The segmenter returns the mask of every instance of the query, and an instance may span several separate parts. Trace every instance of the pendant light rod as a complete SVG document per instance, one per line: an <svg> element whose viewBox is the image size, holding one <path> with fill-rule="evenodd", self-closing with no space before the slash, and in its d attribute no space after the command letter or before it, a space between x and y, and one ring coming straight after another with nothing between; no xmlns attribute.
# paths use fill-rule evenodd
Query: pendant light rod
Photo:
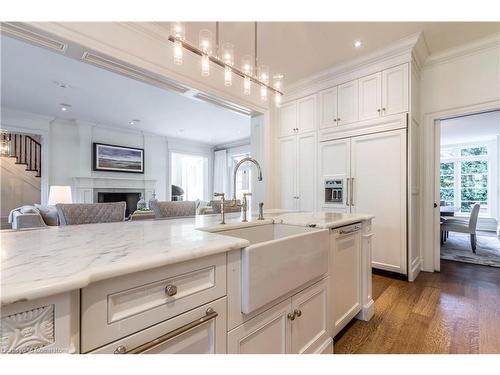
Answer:
<svg viewBox="0 0 500 375"><path fill-rule="evenodd" d="M217 22L216 20L216 56L219 57L220 57L219 51L220 45L219 25L219 24L218 20Z"/></svg>
<svg viewBox="0 0 500 375"><path fill-rule="evenodd" d="M257 68L258 61L257 52L258 54L257 47L257 21L255 21L254 24L254 66L256 70Z"/></svg>

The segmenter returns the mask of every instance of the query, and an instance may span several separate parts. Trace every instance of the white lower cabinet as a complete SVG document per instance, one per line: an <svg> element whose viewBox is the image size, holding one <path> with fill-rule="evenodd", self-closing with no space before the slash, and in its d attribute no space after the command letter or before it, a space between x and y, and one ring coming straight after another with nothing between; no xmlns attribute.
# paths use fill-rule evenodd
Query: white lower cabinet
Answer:
<svg viewBox="0 0 500 375"><path fill-rule="evenodd" d="M93 351L92 354L126 354L130 353L137 354L222 354L226 352L226 297L199 307L166 321L153 326Z"/></svg>
<svg viewBox="0 0 500 375"><path fill-rule="evenodd" d="M295 319L291 320L291 353L296 354L300 354L315 353L324 343L330 339L328 300L329 288L328 284L329 278L326 278L292 297L291 306L292 314L295 314Z"/></svg>
<svg viewBox="0 0 500 375"><path fill-rule="evenodd" d="M295 295L240 325L228 333L228 353L239 354L282 354L289 353L294 354L323 352L331 340L328 316L328 278L325 278Z"/></svg>
<svg viewBox="0 0 500 375"><path fill-rule="evenodd" d="M361 260L361 224L356 224L348 227L348 231L341 228L331 231L331 244L330 248L331 254L330 260L331 274L332 306L333 336L340 332L358 313L362 308L361 279L362 281L361 269L362 265Z"/></svg>

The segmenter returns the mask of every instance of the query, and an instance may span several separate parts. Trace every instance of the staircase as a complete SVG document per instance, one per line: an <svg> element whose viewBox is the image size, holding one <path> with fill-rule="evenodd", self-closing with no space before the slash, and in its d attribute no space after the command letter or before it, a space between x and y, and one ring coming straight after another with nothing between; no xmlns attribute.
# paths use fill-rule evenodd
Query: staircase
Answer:
<svg viewBox="0 0 500 375"><path fill-rule="evenodd" d="M15 158L15 164L25 165L25 170L28 171L35 172L34 176L40 178L42 175L41 150L41 144L30 136L29 135L6 132L0 132L0 146L1 144L0 156L5 157Z"/></svg>

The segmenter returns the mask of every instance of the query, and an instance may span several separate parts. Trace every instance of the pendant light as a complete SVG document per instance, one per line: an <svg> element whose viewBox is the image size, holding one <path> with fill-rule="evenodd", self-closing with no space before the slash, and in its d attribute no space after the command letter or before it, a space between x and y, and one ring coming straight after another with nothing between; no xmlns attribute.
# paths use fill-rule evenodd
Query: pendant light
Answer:
<svg viewBox="0 0 500 375"><path fill-rule="evenodd" d="M183 61L183 50L185 49L200 56L201 58L201 74L204 78L210 75L210 63L212 62L224 69L224 85L230 87L233 82L233 77L235 74L243 78L243 93L250 96L252 87L252 81L259 86L261 100L267 103L269 90L273 93L275 105L279 107L283 93L283 74L275 74L273 77L272 87L270 84L270 69L268 65L262 64L258 64L258 33L257 22L254 22L254 56L246 55L242 56L240 69L234 66L235 56L234 49L234 45L228 42L220 45L219 30L219 22L216 22L216 29L215 52L214 54L214 44L211 31L207 29L203 29L199 31L199 35L198 48L185 40L186 29L184 22L173 22L170 26L170 35L168 39L174 44L173 52L175 65L182 65Z"/></svg>

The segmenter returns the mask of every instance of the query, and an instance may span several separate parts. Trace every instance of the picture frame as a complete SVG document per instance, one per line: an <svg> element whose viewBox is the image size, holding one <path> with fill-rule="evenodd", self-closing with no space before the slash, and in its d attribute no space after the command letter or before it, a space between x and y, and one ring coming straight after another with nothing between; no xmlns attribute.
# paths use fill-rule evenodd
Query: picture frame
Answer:
<svg viewBox="0 0 500 375"><path fill-rule="evenodd" d="M131 147L107 144L94 142L93 145L93 158L92 162L94 171L118 172L127 173L135 173L144 174L144 149Z"/></svg>

